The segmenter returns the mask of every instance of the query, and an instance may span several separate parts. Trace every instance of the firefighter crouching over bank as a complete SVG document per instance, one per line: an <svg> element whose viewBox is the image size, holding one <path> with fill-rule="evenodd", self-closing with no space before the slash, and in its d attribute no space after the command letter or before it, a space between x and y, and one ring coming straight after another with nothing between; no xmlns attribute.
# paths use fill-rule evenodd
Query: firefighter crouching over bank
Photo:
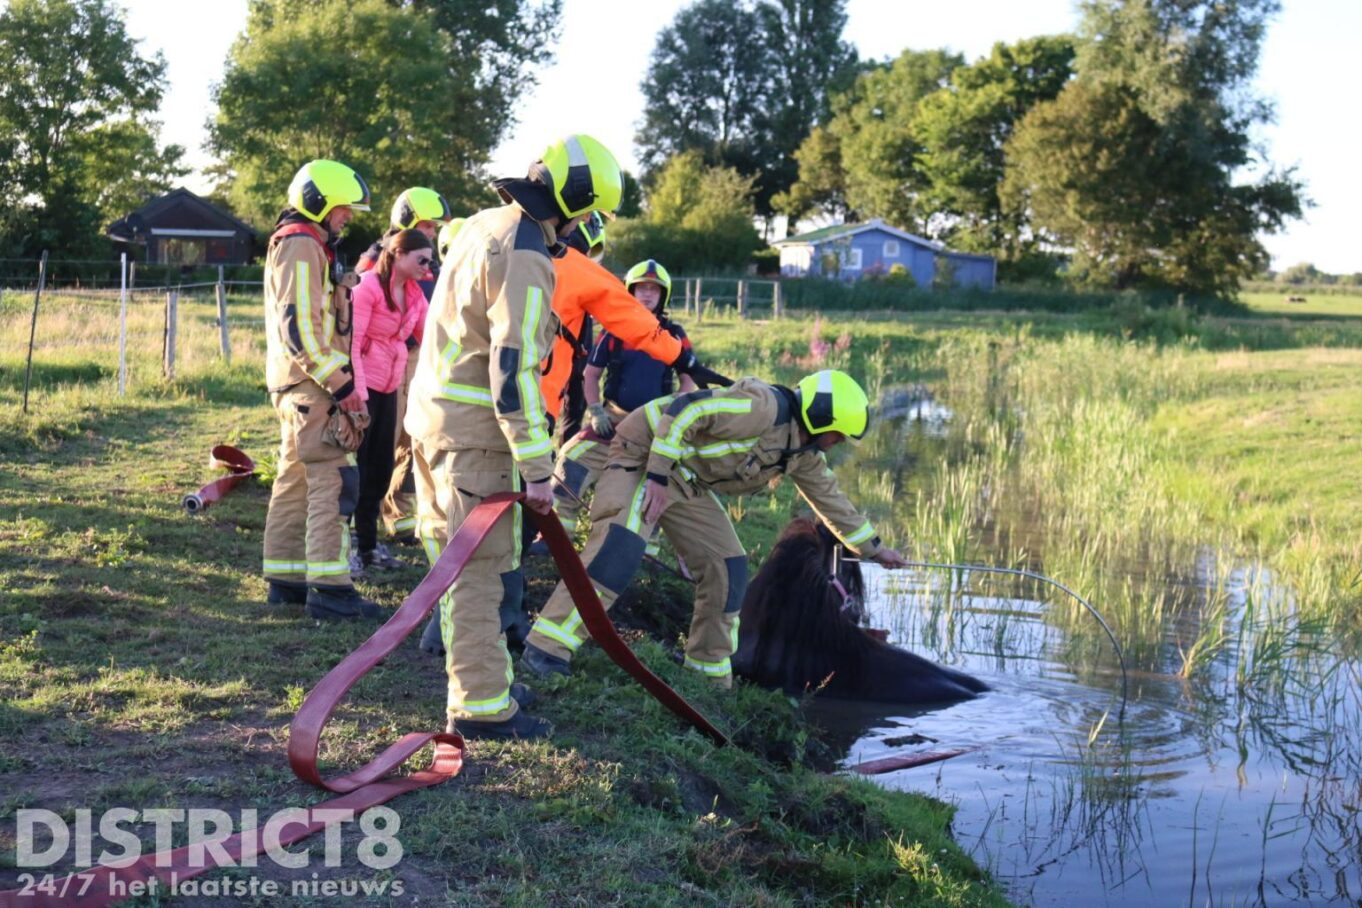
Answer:
<svg viewBox="0 0 1362 908"><path fill-rule="evenodd" d="M552 508L553 450L539 384L539 365L559 326L550 304L556 286L551 256L563 254L561 240L593 210L613 211L619 204L622 188L620 169L610 152L589 136L573 135L551 145L523 179L499 180L493 184L507 205L470 216L455 239L432 300L405 422L413 441L419 534L429 553L437 552L484 497L525 487L526 505L543 514ZM490 532L441 603L448 686L448 728L466 736L543 737L552 725L518 709L529 693L511 683L513 673L501 622L503 612L518 612L523 591L519 508Z"/></svg>
<svg viewBox="0 0 1362 908"><path fill-rule="evenodd" d="M634 411L618 425L607 468L598 483L591 512L592 528L582 559L607 609L627 586L640 564L647 542L660 525L696 579L696 596L683 664L727 688L732 684L731 656L737 646L738 616L747 582L747 558L718 494L753 494L767 489L771 480L787 474L822 522L860 556L892 569L906 564L899 552L883 546L872 526L841 493L824 453L847 438L860 439L868 427L868 401L861 387L847 374L829 370L806 377L793 390L748 377L721 391L698 391L659 398ZM536 675L568 674L571 658L585 638L585 630L566 587L560 582L536 621L520 663Z"/></svg>
<svg viewBox="0 0 1362 908"><path fill-rule="evenodd" d="M358 500L359 480L355 457L368 416L356 388L350 358L351 311L349 290L335 266L335 246L354 210L369 211L369 190L362 178L349 167L334 161L314 160L299 170L288 190L288 203L269 242L264 274L264 299L267 340L266 379L281 426L281 444L265 528L263 567L269 585L268 604L305 604L309 615L324 620L383 617L383 610L357 593L350 578L348 523Z"/></svg>

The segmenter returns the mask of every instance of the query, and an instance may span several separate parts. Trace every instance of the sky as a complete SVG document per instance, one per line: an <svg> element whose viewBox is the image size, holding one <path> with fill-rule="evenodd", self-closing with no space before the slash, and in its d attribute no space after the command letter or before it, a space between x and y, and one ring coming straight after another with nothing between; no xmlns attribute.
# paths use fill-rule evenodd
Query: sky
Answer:
<svg viewBox="0 0 1362 908"><path fill-rule="evenodd" d="M1354 0L1284 0L1283 9L1269 27L1254 91L1276 104L1276 120L1255 135L1274 167L1295 167L1314 206L1283 233L1263 238L1277 270L1305 260L1332 274L1362 271L1362 245L1357 242L1362 187L1353 162L1362 132L1353 111L1354 59L1362 29L1362 4ZM687 0L565 0L561 35L552 62L538 70L539 87L519 102L515 124L492 157L492 175L520 174L553 138L572 132L589 133L610 147L628 169L637 170L633 136L645 102L639 89L657 33L668 24ZM184 181L191 189L207 190L201 170L211 159L201 147L212 111L211 84L220 77L230 45L246 24L246 0L124 0L130 34L141 40L143 53L161 51L167 59L169 87L162 106L163 140L183 145L196 172ZM949 4L919 0L848 0L846 37L866 59L883 59L906 49L947 47L973 59L986 53L993 43L1074 29L1079 15L1074 0L957 0ZM585 63L596 77L590 96L565 97L554 88Z"/></svg>

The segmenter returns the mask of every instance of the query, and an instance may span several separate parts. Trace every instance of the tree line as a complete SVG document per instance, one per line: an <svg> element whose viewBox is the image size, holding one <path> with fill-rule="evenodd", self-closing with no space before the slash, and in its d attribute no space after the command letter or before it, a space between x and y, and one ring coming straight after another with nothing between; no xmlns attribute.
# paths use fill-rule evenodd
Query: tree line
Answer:
<svg viewBox="0 0 1362 908"><path fill-rule="evenodd" d="M959 249L995 255L1004 279L1071 283L1081 287L1158 288L1227 295L1268 266L1260 236L1278 230L1308 203L1295 172L1271 167L1250 136L1273 112L1249 87L1277 0L1084 0L1076 33L1000 43L977 61L945 49L908 50L883 62L862 60L844 38L847 0L694 0L659 33L641 86L645 104L636 121L640 170L612 232L615 262L653 254L684 271L743 267L773 234L780 215L789 226L877 218ZM245 30L230 51L208 126L217 199L254 225L272 224L283 184L304 157L335 156L365 173L379 198L391 198L407 185L436 185L457 209L472 210L491 202L484 180L489 155L513 125L512 112L551 52L561 20L561 0L252 0ZM9 256L41 249L96 253L101 227L183 176L182 148L161 145L154 116L165 88L164 59L141 56L110 0L13 0L0 18L0 185L17 204L0 214L0 241ZM359 220L355 243L382 230L383 211ZM590 104L590 79L553 88Z"/></svg>

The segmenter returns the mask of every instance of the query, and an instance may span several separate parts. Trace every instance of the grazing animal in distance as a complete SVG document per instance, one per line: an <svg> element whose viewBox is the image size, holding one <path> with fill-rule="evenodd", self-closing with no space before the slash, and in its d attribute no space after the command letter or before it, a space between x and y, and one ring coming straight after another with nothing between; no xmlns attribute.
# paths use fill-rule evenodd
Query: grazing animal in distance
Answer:
<svg viewBox="0 0 1362 908"><path fill-rule="evenodd" d="M757 683L795 695L810 691L837 698L913 704L953 701L972 698L989 689L982 681L889 644L862 627L864 582L858 563L843 561L835 578L830 567L836 540L817 520L799 517L789 524L747 589L741 610L738 647L732 661L735 673Z"/></svg>

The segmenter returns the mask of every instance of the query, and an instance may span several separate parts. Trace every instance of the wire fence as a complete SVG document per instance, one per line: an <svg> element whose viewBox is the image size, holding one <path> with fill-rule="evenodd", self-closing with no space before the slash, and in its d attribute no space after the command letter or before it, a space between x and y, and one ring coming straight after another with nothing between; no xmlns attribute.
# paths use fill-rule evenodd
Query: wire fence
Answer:
<svg viewBox="0 0 1362 908"><path fill-rule="evenodd" d="M0 260L0 274L16 278L0 285L0 373L22 374L22 410L27 413L46 389L65 384L91 384L116 379L117 395L125 395L130 387L174 383L178 377L217 361L226 364L263 355L264 340L261 280L234 278L226 267L201 274L215 278L155 286L135 286L130 262L117 261L118 282L104 286L93 280L70 280L69 262L51 261L44 259L23 261L26 279L18 280L17 260ZM678 277L673 282L672 307L699 324L707 317L779 318L783 308L779 282L738 278ZM0 379L0 384L17 388L19 381ZM22 363L22 371L5 368L7 363Z"/></svg>
<svg viewBox="0 0 1362 908"><path fill-rule="evenodd" d="M32 287L0 285L0 361L15 362L15 354L22 356L22 411L40 405L43 391L68 384L92 384L114 379L118 395L125 395L131 385L175 382L177 375L215 361L230 365L234 356L241 358L263 350L264 340L259 281L227 279L225 268L218 271L217 280L156 287L129 287L126 262L120 262L120 284L113 287L51 283L47 256L37 262Z"/></svg>

